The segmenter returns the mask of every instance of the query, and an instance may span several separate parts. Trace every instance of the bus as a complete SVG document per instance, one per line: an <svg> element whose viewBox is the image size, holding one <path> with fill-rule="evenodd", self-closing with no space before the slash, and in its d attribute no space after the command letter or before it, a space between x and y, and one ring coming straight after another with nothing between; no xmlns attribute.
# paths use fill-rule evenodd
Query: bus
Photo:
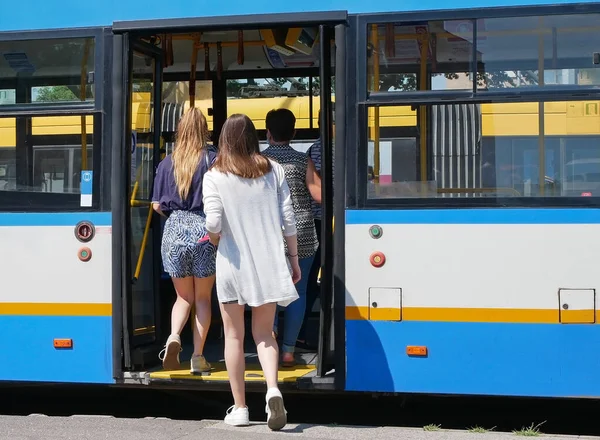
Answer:
<svg viewBox="0 0 600 440"><path fill-rule="evenodd" d="M227 390L229 386L223 359L222 323L216 307L205 353L214 368L208 373L192 376L184 363L181 370L164 371L158 357L168 334L173 289L161 266L160 247L162 223L150 206L154 173L159 161L173 150L177 122L192 105L206 113L215 146L223 123L231 113L246 113L254 122L265 145L265 113L274 108L288 107L297 117L294 147L303 152L319 139L322 146L322 249L319 301L310 316L310 333L318 349L299 353L297 366L279 369L280 386L299 392L324 393L342 392L503 395L562 398L600 396L596 290L600 285L595 263L600 260L600 51L595 43L600 37L600 3L507 6L501 3L494 7L381 12L339 10L242 15L193 16L182 8L179 18L152 18L141 12L106 11L85 28L62 21L40 30L8 20L0 29L0 230L2 281L0 292L0 328L7 345L0 368L0 383L69 383ZM251 390L265 387L256 352L248 345L246 379ZM182 360L191 354L191 338L185 333Z"/></svg>

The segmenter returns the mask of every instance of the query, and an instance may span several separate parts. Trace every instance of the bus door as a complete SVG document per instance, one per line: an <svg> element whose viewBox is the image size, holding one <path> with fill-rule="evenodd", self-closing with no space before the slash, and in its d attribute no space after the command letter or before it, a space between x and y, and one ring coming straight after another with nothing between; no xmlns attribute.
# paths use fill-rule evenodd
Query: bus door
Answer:
<svg viewBox="0 0 600 440"><path fill-rule="evenodd" d="M130 171L127 186L127 230L125 275L128 287L126 294L124 312L124 351L126 368L140 368L155 363L160 348L161 336L159 306L159 287L162 270L160 256L160 245L161 223L159 218L153 214L151 203L155 171L161 158L164 143L161 136L162 114L162 51L156 47L141 41L132 40L129 47L128 115L125 129L126 143L129 147Z"/></svg>

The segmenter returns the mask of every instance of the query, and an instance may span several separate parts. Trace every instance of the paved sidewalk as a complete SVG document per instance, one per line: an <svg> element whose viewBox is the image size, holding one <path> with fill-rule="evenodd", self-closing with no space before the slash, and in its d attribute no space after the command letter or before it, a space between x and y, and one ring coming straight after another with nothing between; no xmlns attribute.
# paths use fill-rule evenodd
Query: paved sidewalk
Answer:
<svg viewBox="0 0 600 440"><path fill-rule="evenodd" d="M515 440L515 435L511 433L488 433L480 434L463 431L441 431L430 432L414 428L378 427L352 427L290 424L282 431L275 433L269 430L265 423L256 423L249 427L239 428L230 427L219 421L182 421L159 418L129 419L100 416L51 417L40 415L28 416L0 416L0 440L183 440L266 440L282 438L298 438L308 440L454 440ZM554 436L540 435L535 439L546 440L587 438L597 440L599 437Z"/></svg>

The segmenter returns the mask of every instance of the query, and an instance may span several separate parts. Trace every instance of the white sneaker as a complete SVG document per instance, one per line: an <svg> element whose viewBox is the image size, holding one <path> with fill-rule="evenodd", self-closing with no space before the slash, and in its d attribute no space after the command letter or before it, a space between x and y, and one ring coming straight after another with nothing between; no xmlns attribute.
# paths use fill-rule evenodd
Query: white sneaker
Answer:
<svg viewBox="0 0 600 440"><path fill-rule="evenodd" d="M203 355L198 355L191 358L191 366L190 370L191 374L200 374L205 372L209 372L211 369L211 365L208 363Z"/></svg>
<svg viewBox="0 0 600 440"><path fill-rule="evenodd" d="M280 430L287 424L287 412L285 409L282 394L278 388L271 388L267 390L266 399L266 403L267 423L269 428L275 431Z"/></svg>
<svg viewBox="0 0 600 440"><path fill-rule="evenodd" d="M237 408L233 405L227 410L226 415L224 419L224 423L228 425L235 426L249 426L249 412L247 407Z"/></svg>
<svg viewBox="0 0 600 440"><path fill-rule="evenodd" d="M173 334L168 337L167 341L163 350L159 354L159 358L163 363L163 370L176 370L180 368L180 363L179 354L182 350L181 345L181 341L179 335Z"/></svg>

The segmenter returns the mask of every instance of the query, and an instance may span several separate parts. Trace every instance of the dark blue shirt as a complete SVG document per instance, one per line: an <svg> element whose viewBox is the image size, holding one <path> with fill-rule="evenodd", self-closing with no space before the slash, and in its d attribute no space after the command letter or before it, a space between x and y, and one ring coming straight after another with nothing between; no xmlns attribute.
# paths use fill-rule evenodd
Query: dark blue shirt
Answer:
<svg viewBox="0 0 600 440"><path fill-rule="evenodd" d="M211 166L216 158L216 153L211 149L206 149L201 158L197 169L192 178L191 186L186 200L182 200L178 193L175 179L172 159L171 155L167 155L164 160L160 162L157 168L154 184L152 201L159 204L162 211L166 214L176 210L197 211L203 211L202 192L202 184L204 175L208 170L206 158L205 154L208 154L208 162Z"/></svg>

